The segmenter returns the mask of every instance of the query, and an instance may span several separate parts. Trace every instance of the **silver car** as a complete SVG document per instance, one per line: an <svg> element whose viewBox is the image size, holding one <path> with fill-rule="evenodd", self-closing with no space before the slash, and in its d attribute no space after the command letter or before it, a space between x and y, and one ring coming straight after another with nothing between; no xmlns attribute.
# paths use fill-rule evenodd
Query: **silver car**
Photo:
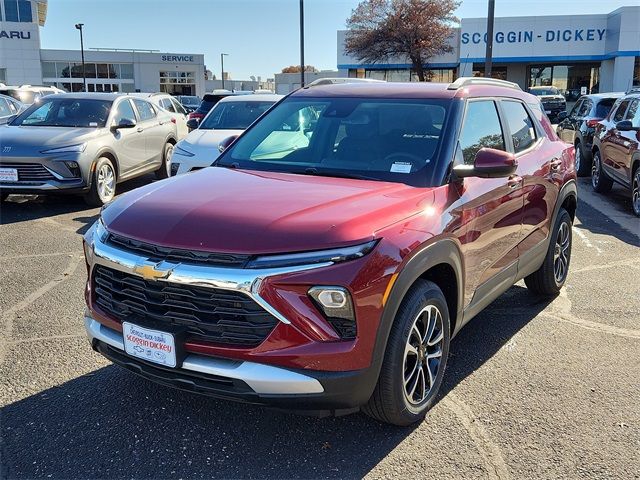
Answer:
<svg viewBox="0 0 640 480"><path fill-rule="evenodd" d="M81 193L89 205L100 206L114 198L116 183L155 171L157 178L167 178L170 160L177 139L176 128L168 113L145 100L117 94L97 93L75 93L48 96L34 104L0 129L0 193L3 201L10 193L46 194L51 193Z"/></svg>

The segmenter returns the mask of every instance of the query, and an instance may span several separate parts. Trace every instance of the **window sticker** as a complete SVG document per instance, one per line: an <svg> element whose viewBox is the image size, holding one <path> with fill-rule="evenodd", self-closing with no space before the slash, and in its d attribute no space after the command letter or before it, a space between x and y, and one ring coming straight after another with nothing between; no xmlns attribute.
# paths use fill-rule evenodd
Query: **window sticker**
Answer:
<svg viewBox="0 0 640 480"><path fill-rule="evenodd" d="M391 167L390 172L395 173L410 173L412 168L412 163L406 162L394 162Z"/></svg>

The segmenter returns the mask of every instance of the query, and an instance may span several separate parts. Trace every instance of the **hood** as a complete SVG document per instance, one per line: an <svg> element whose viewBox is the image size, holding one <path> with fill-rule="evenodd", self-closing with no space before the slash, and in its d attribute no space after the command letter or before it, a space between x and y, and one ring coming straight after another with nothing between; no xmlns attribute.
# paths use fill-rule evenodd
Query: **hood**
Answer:
<svg viewBox="0 0 640 480"><path fill-rule="evenodd" d="M219 143L230 136L242 134L243 130L220 130L196 129L188 134L183 140L185 143L184 147L188 148L187 143L196 147L217 148Z"/></svg>
<svg viewBox="0 0 640 480"><path fill-rule="evenodd" d="M19 150L31 150L35 149L39 151L44 149L68 146L86 142L97 137L105 129L88 128L54 127L7 126L6 126L0 130L0 144L4 147L12 147L12 155L21 151Z"/></svg>
<svg viewBox="0 0 640 480"><path fill-rule="evenodd" d="M355 244L373 239L376 231L422 211L433 202L433 193L426 189L396 183L239 170L214 167L152 184L130 192L120 197L103 210L103 220L108 230L120 235L153 244L175 248L228 253L256 254L315 250Z"/></svg>

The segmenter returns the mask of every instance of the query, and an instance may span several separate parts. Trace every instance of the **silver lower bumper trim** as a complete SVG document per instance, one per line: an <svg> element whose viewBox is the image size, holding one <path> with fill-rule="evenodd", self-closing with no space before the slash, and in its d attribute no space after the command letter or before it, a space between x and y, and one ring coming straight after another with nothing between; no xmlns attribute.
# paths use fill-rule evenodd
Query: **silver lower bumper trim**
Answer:
<svg viewBox="0 0 640 480"><path fill-rule="evenodd" d="M190 354L184 359L181 369L235 379L242 380L258 394L272 395L313 394L321 393L325 390L317 379L310 377L278 367L245 361L236 361L213 358L200 355ZM87 333L90 339L96 339L124 352L124 342L120 333L104 326L91 317L85 314L84 320Z"/></svg>

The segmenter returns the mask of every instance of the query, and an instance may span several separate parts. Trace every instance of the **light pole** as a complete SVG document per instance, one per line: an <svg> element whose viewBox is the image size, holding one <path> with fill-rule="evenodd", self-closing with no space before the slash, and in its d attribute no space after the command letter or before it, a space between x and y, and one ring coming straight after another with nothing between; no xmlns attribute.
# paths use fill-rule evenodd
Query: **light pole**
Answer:
<svg viewBox="0 0 640 480"><path fill-rule="evenodd" d="M75 23L75 28L79 30L80 34L81 51L82 71L84 90L86 93L87 89L86 77L85 64L84 54L83 37L83 28L84 24L80 23L76 24Z"/></svg>
<svg viewBox="0 0 640 480"><path fill-rule="evenodd" d="M301 87L304 87L305 83L305 71L304 48L304 0L300 0L299 4L300 28L300 57L301 79Z"/></svg>
<svg viewBox="0 0 640 480"><path fill-rule="evenodd" d="M492 50L493 42L494 20L494 16L495 0L488 0L487 32L486 50L485 57L485 78L490 78L492 69Z"/></svg>
<svg viewBox="0 0 640 480"><path fill-rule="evenodd" d="M228 56L230 54L222 53L220 54L221 60L221 71L222 89L226 88L225 87L224 70L224 56Z"/></svg>

